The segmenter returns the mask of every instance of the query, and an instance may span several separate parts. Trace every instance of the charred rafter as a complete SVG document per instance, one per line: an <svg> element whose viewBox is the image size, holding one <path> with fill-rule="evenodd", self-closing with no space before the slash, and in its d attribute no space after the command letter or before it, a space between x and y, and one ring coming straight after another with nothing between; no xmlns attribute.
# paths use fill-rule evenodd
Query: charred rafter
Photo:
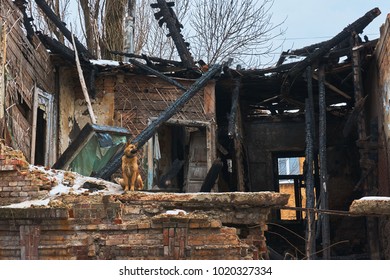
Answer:
<svg viewBox="0 0 390 280"><path fill-rule="evenodd" d="M49 6L46 2L45 0L35 0L36 3L42 11L56 26L62 33L69 42L72 42L72 33L58 17ZM75 43L77 47L78 51L83 59L86 60L93 58L92 54L88 51L84 45L76 38L75 39Z"/></svg>
<svg viewBox="0 0 390 280"><path fill-rule="evenodd" d="M190 68L194 67L195 63L193 58L189 50L189 43L185 42L182 33L181 35L181 30L183 26L179 21L172 7L174 6L174 2L167 2L164 0L157 0L157 3L150 4L153 9L160 9L155 15L156 20L158 20L160 27L165 23L169 31L168 37L172 37L178 52L183 64L186 68Z"/></svg>

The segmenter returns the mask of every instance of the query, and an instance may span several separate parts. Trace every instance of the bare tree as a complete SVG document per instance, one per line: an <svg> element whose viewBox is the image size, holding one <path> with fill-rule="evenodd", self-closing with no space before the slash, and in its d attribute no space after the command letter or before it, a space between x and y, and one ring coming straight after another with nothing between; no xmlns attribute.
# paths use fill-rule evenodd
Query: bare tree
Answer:
<svg viewBox="0 0 390 280"><path fill-rule="evenodd" d="M191 52L196 59L201 59L210 64L231 58L237 63L241 63L246 65L257 66L257 59L271 52L274 48L272 43L274 38L280 36L283 32L280 28L284 22L273 24L271 20L272 16L271 9L275 0L176 0L174 9L178 19L184 26L182 32L185 38L190 44ZM90 52L99 58L119 59L112 56L109 51L122 51L124 46L124 25L127 9L133 8L132 14L135 18L134 33L134 54L144 54L169 59L179 59L175 46L170 37L166 36L168 32L165 28L161 28L155 18L153 9L149 6L157 0L48 0L60 16L62 20L66 20L64 13L71 2L77 1L79 8L79 16L84 39ZM60 39L61 35L54 29L47 28Z"/></svg>
<svg viewBox="0 0 390 280"><path fill-rule="evenodd" d="M99 30L99 21L100 17L99 17L101 9L101 5L100 0L77 0L80 8L78 13L82 13L83 17L80 17L80 21L87 47L91 54L96 57L100 57L100 40L101 36Z"/></svg>
<svg viewBox="0 0 390 280"><path fill-rule="evenodd" d="M190 40L194 56L201 58L211 64L229 58L234 58L236 62L240 61L244 63L249 58L266 54L273 50L272 39L281 35L283 31L276 31L283 23L279 23L275 25L271 22L272 15L271 10L274 0L232 0L228 1L224 0L195 0L193 12L191 19L191 25L193 29L193 35Z"/></svg>
<svg viewBox="0 0 390 280"><path fill-rule="evenodd" d="M105 52L101 54L105 58L112 59L115 57L109 51L122 51L124 47L124 22L126 10L126 5L128 2L128 0L106 0L105 10L103 22L103 34L102 38Z"/></svg>

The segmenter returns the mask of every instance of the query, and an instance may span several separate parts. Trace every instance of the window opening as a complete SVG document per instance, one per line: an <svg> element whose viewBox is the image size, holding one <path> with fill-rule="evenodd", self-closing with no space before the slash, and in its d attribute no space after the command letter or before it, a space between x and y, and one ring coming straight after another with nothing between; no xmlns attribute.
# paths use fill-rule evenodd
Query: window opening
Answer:
<svg viewBox="0 0 390 280"><path fill-rule="evenodd" d="M277 157L277 173L278 191L283 194L289 194L290 197L286 206L293 207L304 207L306 204L306 192L303 171L304 157ZM280 209L280 216L281 220L301 220L305 218L305 214L301 211L292 210L286 209Z"/></svg>

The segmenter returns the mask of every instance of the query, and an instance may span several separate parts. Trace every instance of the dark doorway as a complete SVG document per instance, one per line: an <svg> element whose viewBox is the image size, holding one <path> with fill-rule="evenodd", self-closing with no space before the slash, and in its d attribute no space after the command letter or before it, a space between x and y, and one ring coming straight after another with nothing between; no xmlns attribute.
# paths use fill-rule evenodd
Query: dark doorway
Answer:
<svg viewBox="0 0 390 280"><path fill-rule="evenodd" d="M36 134L36 138L35 159L35 164L38 165L45 165L45 158L46 144L47 126L46 115L45 111L44 111L39 108L37 110L37 119Z"/></svg>

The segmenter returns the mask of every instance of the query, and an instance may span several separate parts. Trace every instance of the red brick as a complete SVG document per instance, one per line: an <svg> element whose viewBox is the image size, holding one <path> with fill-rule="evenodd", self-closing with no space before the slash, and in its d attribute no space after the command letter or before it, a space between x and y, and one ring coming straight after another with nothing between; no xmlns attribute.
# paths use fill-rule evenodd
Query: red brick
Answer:
<svg viewBox="0 0 390 280"><path fill-rule="evenodd" d="M163 230L163 244L164 246L168 246L169 244L169 230L165 228Z"/></svg>

